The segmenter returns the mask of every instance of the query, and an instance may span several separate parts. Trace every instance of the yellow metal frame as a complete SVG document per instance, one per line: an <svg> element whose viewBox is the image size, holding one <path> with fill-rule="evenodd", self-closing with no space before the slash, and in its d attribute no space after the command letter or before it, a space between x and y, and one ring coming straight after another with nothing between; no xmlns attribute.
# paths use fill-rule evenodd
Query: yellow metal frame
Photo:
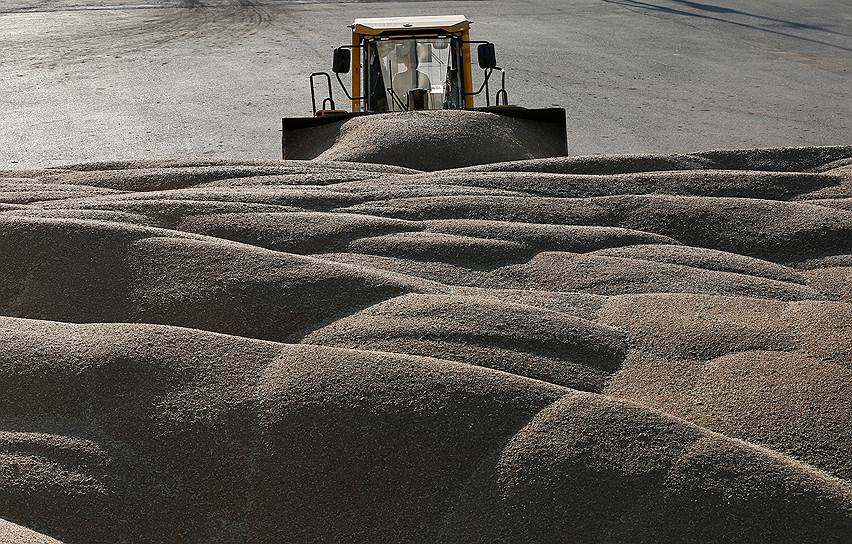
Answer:
<svg viewBox="0 0 852 544"><path fill-rule="evenodd" d="M363 92L361 78L361 46L365 38L372 38L388 32L398 32L403 31L413 36L439 33L459 36L462 41L462 53L464 96L465 109L470 109L474 107L472 71L472 62L470 42L470 21L464 20L446 28L441 26L412 28L402 25L392 28L372 29L363 25L357 24L352 25L353 30L351 44L352 48L351 85L353 98L351 102L352 112L359 112L361 108L361 102L360 98Z"/></svg>
<svg viewBox="0 0 852 544"><path fill-rule="evenodd" d="M462 63L464 66L464 71L463 76L465 108L471 110L474 106L472 71L472 64L469 25L462 33Z"/></svg>
<svg viewBox="0 0 852 544"><path fill-rule="evenodd" d="M362 92L361 81L361 47L362 35L353 31L352 38L352 70L351 68L352 77L351 92L353 97L352 104L352 112L359 112L361 108L360 104L361 102L359 98Z"/></svg>

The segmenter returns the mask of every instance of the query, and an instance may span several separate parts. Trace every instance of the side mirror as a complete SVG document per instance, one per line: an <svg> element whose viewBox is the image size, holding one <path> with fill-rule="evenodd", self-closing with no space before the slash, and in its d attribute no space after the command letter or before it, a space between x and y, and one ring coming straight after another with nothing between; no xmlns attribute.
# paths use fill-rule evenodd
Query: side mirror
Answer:
<svg viewBox="0 0 852 544"><path fill-rule="evenodd" d="M338 74L344 74L350 72L351 58L351 53L349 49L337 48L334 51L332 71Z"/></svg>
<svg viewBox="0 0 852 544"><path fill-rule="evenodd" d="M484 44L480 44L477 49L478 61L480 68L485 69L492 69L497 67L496 54L494 43L486 43Z"/></svg>

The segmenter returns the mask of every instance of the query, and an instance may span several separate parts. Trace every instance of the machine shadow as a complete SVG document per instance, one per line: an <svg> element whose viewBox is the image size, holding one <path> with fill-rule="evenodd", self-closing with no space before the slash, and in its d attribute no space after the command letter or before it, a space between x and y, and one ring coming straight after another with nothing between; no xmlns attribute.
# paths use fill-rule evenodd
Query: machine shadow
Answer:
<svg viewBox="0 0 852 544"><path fill-rule="evenodd" d="M765 27L702 13L658 5L654 3L637 0L601 0L607 3L670 14L697 18L720 22L749 29L794 39L846 51L852 52L852 48L839 45L821 40L798 35ZM780 23L788 27L809 31L823 32L838 36L849 37L847 34L826 29L822 27L759 15L731 8L684 0L670 0L684 7L694 8L705 12L755 18L766 21Z"/></svg>

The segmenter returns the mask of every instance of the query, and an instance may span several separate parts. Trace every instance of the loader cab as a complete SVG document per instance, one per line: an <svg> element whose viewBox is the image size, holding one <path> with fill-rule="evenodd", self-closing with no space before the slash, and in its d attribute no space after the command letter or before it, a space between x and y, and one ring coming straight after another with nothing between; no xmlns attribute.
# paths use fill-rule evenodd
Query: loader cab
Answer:
<svg viewBox="0 0 852 544"><path fill-rule="evenodd" d="M379 113L417 110L474 109L474 98L485 90L486 105L492 105L488 83L493 70L503 71L496 64L494 45L488 42L471 42L470 37L470 21L462 15L444 16L371 18L355 19L351 26L352 32L351 44L340 46L334 50L332 70L351 104L351 114ZM315 116L350 112L335 108L331 87L331 78L327 73L320 72L310 75ZM485 71L482 86L474 93L471 53L473 44L477 45L478 65ZM314 92L314 78L325 77L328 85L328 98L323 100L318 110ZM508 104L503 77L503 86L495 96L496 104ZM351 82L348 90L340 75L351 73Z"/></svg>
<svg viewBox="0 0 852 544"><path fill-rule="evenodd" d="M522 120L536 135L539 147L536 157L564 156L568 153L565 109L561 108L532 109L510 105L505 87L505 71L497 65L494 45L486 41L471 41L470 36L471 21L462 15L398 17L355 19L351 27L351 42L333 49L332 72L313 72L309 78L313 115L309 117L282 117L281 139L282 159L313 159L319 157L336 142L344 125L352 118L385 113L402 124L398 129L404 130L409 115L395 112L409 112L413 110L469 110ZM338 106L333 96L333 81L335 77L348 101L347 106ZM478 79L478 88L474 91L473 66L473 51L482 74ZM350 73L351 80L347 84L341 77ZM491 76L499 72L499 79L496 83ZM318 94L324 85L326 95ZM492 98L491 87L497 88ZM427 144L422 152L429 152ZM475 145L488 145L477 141Z"/></svg>
<svg viewBox="0 0 852 544"><path fill-rule="evenodd" d="M564 108L532 109L510 105L505 87L505 71L497 65L494 45L486 41L471 41L470 36L471 21L461 15L443 16L369 18L355 20L351 26L351 42L333 49L332 72L313 72L309 78L313 115L309 117L282 117L281 134L282 159L314 160L336 144L343 126L351 119L385 113L388 118L402 124L394 130L405 131L406 120L410 115L394 112L418 110L471 110L521 120L536 136L536 158L568 155L566 115ZM335 77L348 102L336 103L333 93L333 81ZM483 72L474 91L474 53L476 63ZM423 141L423 153L429 153L429 142ZM488 145L473 136L474 145ZM342 79L347 73L351 78L348 83ZM461 148L472 143L456 142ZM499 73L499 80L490 76Z"/></svg>
<svg viewBox="0 0 852 544"><path fill-rule="evenodd" d="M382 112L424 109L459 109L464 108L462 60L462 40L458 37L443 35L405 38L373 38L364 40L363 97L363 110L370 112Z"/></svg>

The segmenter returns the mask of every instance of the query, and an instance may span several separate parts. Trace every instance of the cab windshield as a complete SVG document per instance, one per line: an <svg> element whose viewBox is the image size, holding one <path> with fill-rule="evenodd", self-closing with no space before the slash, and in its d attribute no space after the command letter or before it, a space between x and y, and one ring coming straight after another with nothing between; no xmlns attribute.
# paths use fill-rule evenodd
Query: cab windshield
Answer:
<svg viewBox="0 0 852 544"><path fill-rule="evenodd" d="M367 43L367 75L365 80L367 95L367 106L369 111L402 111L410 109L457 109L462 107L457 39L449 37L431 38L409 38L373 40ZM413 101L416 97L421 102L415 107Z"/></svg>

